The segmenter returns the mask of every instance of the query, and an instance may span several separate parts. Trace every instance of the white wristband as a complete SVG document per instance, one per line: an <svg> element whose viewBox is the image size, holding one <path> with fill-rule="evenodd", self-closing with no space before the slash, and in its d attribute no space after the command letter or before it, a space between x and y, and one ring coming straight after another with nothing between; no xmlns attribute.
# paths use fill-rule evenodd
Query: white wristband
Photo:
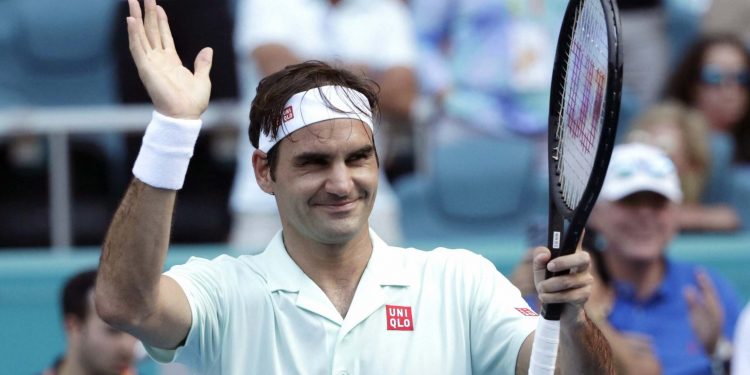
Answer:
<svg viewBox="0 0 750 375"><path fill-rule="evenodd" d="M539 316L538 325L535 334L530 362L529 375L550 375L554 373L555 369L559 342L560 328L560 320L548 320Z"/></svg>
<svg viewBox="0 0 750 375"><path fill-rule="evenodd" d="M178 190L182 188L189 163L202 124L202 120L191 120L170 118L155 111L144 135L142 145L132 171L139 180L154 187L174 190Z"/></svg>

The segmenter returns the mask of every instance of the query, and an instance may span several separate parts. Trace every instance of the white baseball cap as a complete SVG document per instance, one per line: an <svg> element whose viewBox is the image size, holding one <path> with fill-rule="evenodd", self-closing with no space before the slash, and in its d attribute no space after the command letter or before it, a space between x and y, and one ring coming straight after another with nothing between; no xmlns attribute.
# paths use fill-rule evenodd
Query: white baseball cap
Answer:
<svg viewBox="0 0 750 375"><path fill-rule="evenodd" d="M630 143L616 146L613 151L608 170L599 198L608 201L616 201L634 193L645 191L655 192L676 203L680 203L683 197L675 165L664 151L653 146L640 143Z"/></svg>

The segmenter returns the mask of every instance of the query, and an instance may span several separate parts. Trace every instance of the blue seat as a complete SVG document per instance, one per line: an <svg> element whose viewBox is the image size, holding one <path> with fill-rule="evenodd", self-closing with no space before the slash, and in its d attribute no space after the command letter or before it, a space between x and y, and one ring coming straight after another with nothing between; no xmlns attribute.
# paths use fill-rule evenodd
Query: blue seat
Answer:
<svg viewBox="0 0 750 375"><path fill-rule="evenodd" d="M730 203L736 208L742 221L742 230L746 231L750 231L750 165L734 167L731 174L732 184L732 199Z"/></svg>
<svg viewBox="0 0 750 375"><path fill-rule="evenodd" d="M5 0L0 0L0 108L24 104L25 101L21 89L24 85L20 59L18 53L20 46L20 26L18 14L17 1Z"/></svg>
<svg viewBox="0 0 750 375"><path fill-rule="evenodd" d="M35 105L78 105L115 103L115 68L112 45L113 17L117 1L69 0L65 1L49 0L13 0L18 11L19 35L18 56L22 63L24 84L22 90L25 96Z"/></svg>
<svg viewBox="0 0 750 375"><path fill-rule="evenodd" d="M530 140L522 139L495 140L490 139L470 139L436 149L434 155L430 175L411 175L398 180L394 187L401 204L403 233L407 244L428 240L444 240L450 243L457 239L470 237L500 240L509 236L523 236L529 223L539 215L547 214L547 185L534 171L534 145Z"/></svg>
<svg viewBox="0 0 750 375"><path fill-rule="evenodd" d="M733 199L732 174L731 168L733 160L735 146L732 137L726 134L715 132L711 134L710 142L711 158L710 171L703 194L701 199L704 203L711 204L729 203Z"/></svg>

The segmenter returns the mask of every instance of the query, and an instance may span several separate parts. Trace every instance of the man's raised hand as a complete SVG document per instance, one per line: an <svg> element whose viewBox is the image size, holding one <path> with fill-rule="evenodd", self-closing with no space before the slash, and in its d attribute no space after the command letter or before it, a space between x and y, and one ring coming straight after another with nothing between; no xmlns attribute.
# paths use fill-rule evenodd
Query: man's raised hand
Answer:
<svg viewBox="0 0 750 375"><path fill-rule="evenodd" d="M144 0L145 18L142 14L138 0L128 0L130 13L127 22L130 50L142 81L157 111L164 115L176 118L191 119L198 119L208 106L211 86L209 75L212 62L213 50L207 47L201 50L196 57L194 65L194 73L183 66L176 51L165 11L162 7L156 5L156 0Z"/></svg>

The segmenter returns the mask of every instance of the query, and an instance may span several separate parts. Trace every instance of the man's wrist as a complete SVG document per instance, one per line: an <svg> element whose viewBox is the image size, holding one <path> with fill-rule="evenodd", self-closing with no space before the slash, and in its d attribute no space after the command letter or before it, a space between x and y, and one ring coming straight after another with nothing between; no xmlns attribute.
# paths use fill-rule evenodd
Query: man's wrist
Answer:
<svg viewBox="0 0 750 375"><path fill-rule="evenodd" d="M714 347L713 353L711 353L712 373L714 375L722 375L727 373L727 366L732 357L733 350L731 342L722 335L717 341Z"/></svg>
<svg viewBox="0 0 750 375"><path fill-rule="evenodd" d="M152 120L147 128L140 151L133 168L133 173L138 179L147 184L154 187L174 190L178 190L182 188L190 159L202 124L201 120L178 119L166 116L154 111Z"/></svg>

